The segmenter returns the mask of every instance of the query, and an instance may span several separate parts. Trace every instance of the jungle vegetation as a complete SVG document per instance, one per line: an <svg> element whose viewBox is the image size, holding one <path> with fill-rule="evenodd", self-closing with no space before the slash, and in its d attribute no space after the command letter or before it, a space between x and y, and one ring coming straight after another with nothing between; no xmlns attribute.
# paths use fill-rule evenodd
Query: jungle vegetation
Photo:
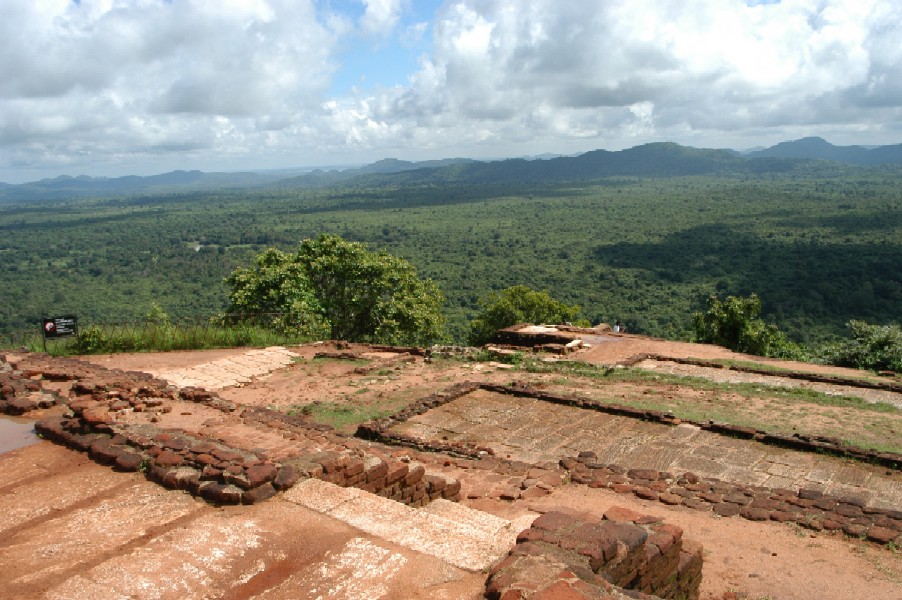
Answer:
<svg viewBox="0 0 902 600"><path fill-rule="evenodd" d="M280 186L268 188L20 201L8 197L0 206L0 335L35 329L42 315L77 314L81 322L118 322L142 319L156 302L172 319L220 316L230 308L228 276L271 248L291 254L302 240L332 234L409 262L423 280L432 280L445 297L446 339L465 342L487 296L518 284L548 292L557 302L582 308L579 317L592 323L622 321L629 331L676 339L693 338L693 314L704 310L709 297L758 295L761 320L776 324L793 343L812 344L848 337L850 320L891 327L902 315L902 174L897 167L857 168L818 163L810 167L763 168L739 173L644 176L616 175L569 181L463 180L433 180L420 171L407 171L401 179L366 179L323 188Z"/></svg>

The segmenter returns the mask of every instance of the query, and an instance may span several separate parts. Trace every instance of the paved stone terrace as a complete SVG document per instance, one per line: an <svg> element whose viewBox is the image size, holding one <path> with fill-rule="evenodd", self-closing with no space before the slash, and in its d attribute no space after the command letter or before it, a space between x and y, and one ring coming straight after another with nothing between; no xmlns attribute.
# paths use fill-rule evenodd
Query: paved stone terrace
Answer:
<svg viewBox="0 0 902 600"><path fill-rule="evenodd" d="M284 347L274 346L261 349L251 350L241 355L225 358L202 364L179 369L149 370L147 372L178 387L197 387L209 390L216 390L249 383L255 378L291 364L296 355Z"/></svg>
<svg viewBox="0 0 902 600"><path fill-rule="evenodd" d="M776 448L752 441L733 438L701 430L691 425L667 426L575 408L553 405L539 400L478 390L394 427L391 432L439 442L478 442L489 447L500 457L532 464L552 462L586 451L594 452L606 462L620 466L678 473L689 472L730 482L782 489L813 489L832 496L852 497L876 508L896 509L902 505L902 480L898 472L828 456Z"/></svg>
<svg viewBox="0 0 902 600"><path fill-rule="evenodd" d="M646 359L632 365L643 369L657 372L685 376L700 377L713 381L732 383L751 383L773 387L803 388L836 396L840 395L858 398L871 403L883 402L902 409L902 394L897 391L864 388L856 386L831 384L773 375L766 375L719 368L706 368L669 361Z"/></svg>
<svg viewBox="0 0 902 600"><path fill-rule="evenodd" d="M371 527L349 519L361 519L360 511L344 511L349 520L324 522L322 513L338 519L340 511L310 507L298 497L287 493L265 504L266 512L249 513L246 506L217 511L179 494L160 490L133 475L117 474L115 482L92 467L92 473L101 487L54 480L66 476L66 469L50 469L51 479L46 481L45 460L27 459L24 464L0 463L0 473L20 480L0 489L0 503L29 511L51 505L22 502L43 481L76 493L72 498L60 497L51 507L53 512L20 514L0 522L5 539L0 561L12 584L0 597L25 597L38 586L52 598L184 597L187 588L209 597L295 598L321 596L343 598L396 597L470 598L476 582L459 561L437 551L429 556L409 551L403 540L379 539L379 526L391 532L395 522ZM423 428L419 434L437 439L473 439L493 447L498 455L527 463L549 465L564 456L593 449L609 462L662 470L692 470L704 476L777 486L781 478L833 493L862 493L863 487L880 487L881 469L861 475L862 465L795 452L763 448L764 458L755 461L749 449L760 449L758 444L723 437L686 426L671 427L552 405L539 401L479 391L411 420L407 426ZM276 348L250 352L264 361L228 361L265 373L277 368L285 349ZM474 478L518 487L524 476L507 476L473 464L467 468ZM426 423L475 399L469 414L450 429L449 423ZM172 565L177 577L151 581L152 573L166 572L163 563ZM411 593L412 582L421 590L431 576L433 588L422 595ZM898 479L889 478L889 487L898 508ZM59 540L60 529L71 532L73 539ZM297 540L315 540L317 548L309 548ZM457 461L435 458L451 469ZM872 495L866 500L877 507L881 500ZM143 517L141 521L130 519L135 511ZM202 365L201 372L222 361ZM526 475L538 479L534 468ZM439 536L435 548L444 548ZM23 555L34 559L23 564Z"/></svg>
<svg viewBox="0 0 902 600"><path fill-rule="evenodd" d="M377 530L398 530L395 513L376 510L357 515L354 523L305 507L297 496L277 497L261 505L216 508L177 491L166 490L133 473L117 473L61 446L43 443L4 455L0 463L0 565L4 577L0 599L95 600L218 598L276 600L297 598L351 600L386 598L475 599L483 595L485 575L457 567L493 561L502 550L489 546L488 551L459 532L457 549L451 548L445 530L464 527L446 513L407 531L418 547L380 537ZM410 511L401 505L372 495L369 508L381 506ZM319 482L334 495L347 491ZM362 524L376 535L357 528Z"/></svg>

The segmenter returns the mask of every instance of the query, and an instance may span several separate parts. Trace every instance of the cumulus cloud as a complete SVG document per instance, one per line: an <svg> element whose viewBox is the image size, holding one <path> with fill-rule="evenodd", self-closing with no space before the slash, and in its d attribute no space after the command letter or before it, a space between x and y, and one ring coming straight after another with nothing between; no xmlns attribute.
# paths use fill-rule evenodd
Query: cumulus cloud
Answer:
<svg viewBox="0 0 902 600"><path fill-rule="evenodd" d="M720 133L722 137L739 137L745 129L809 127L870 129L876 132L899 120L900 46L896 40L902 39L902 6L890 0L785 1L779 4L750 6L744 3L709 0L664 3L653 0L565 3L550 0L516 3L496 1L450 3L436 28L435 51L386 117L422 119L450 110L474 123L496 120L495 135L506 140L528 126L533 137L548 139L563 135L594 135L600 140L618 138L627 146L638 131L649 137L695 132Z"/></svg>
<svg viewBox="0 0 902 600"><path fill-rule="evenodd" d="M332 51L348 24L320 13L310 0L250 1L83 0L79 3L59 0L9 0L0 7L0 35L7 42L0 47L0 143L23 164L30 153L37 162L69 156L71 162L95 152L99 161L108 153L130 155L180 148L194 148L220 152L261 129L272 130L272 123L289 124L301 114L318 111L321 98L337 65Z"/></svg>
<svg viewBox="0 0 902 600"><path fill-rule="evenodd" d="M712 146L752 144L808 135L824 135L837 143L896 143L902 115L902 5L895 0L785 0L777 3L736 0L590 0L580 1L445 0L432 23L409 22L414 7L409 0L360 0L356 19L325 0L3 0L0 11L0 180L15 179L15 170L78 168L179 157L172 162L212 168L218 156L260 167L279 159L280 164L369 160L389 156L501 155L623 147L660 139ZM355 89L346 96L335 96L331 86L350 39L360 35L388 44L431 34L429 49L402 87Z"/></svg>
<svg viewBox="0 0 902 600"><path fill-rule="evenodd" d="M360 23L362 31L367 35L382 36L387 36L391 34L399 23L403 9L408 4L408 0L361 0L365 6L365 11Z"/></svg>

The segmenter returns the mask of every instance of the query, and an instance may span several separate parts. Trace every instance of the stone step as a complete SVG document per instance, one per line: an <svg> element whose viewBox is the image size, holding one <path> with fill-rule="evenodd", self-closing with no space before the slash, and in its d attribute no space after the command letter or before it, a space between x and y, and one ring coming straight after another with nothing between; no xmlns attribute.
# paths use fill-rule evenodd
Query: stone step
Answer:
<svg viewBox="0 0 902 600"><path fill-rule="evenodd" d="M525 527L522 519L518 519L516 524L508 520L445 500L437 500L425 508L415 509L391 500L354 488L345 488L310 478L287 491L282 497L288 501L325 514L351 525L369 534L434 557L459 568L473 572L484 569L506 554L514 544L518 533Z"/></svg>

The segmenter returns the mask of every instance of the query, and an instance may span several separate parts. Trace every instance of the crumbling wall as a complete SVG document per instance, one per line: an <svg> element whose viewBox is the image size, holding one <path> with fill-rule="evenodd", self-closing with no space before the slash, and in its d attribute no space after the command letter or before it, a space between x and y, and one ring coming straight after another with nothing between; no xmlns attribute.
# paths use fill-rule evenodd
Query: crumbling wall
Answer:
<svg viewBox="0 0 902 600"><path fill-rule="evenodd" d="M562 459L559 464L570 473L571 482L595 488L603 488L672 506L682 506L701 511L709 511L722 517L740 517L754 521L790 522L814 531L835 531L862 538L878 544L902 545L902 510L890 510L866 506L860 499L853 497L833 497L813 489L787 490L732 483L712 478L702 478L692 473L675 474L648 469L626 469L617 465L600 463L594 452L586 451L575 457Z"/></svg>
<svg viewBox="0 0 902 600"><path fill-rule="evenodd" d="M592 522L563 512L548 512L536 519L530 527L518 536L516 545L506 558L491 570L486 585L485 597L491 600L543 599L560 598L612 600L627 598L698 599L702 573L702 549L700 545L684 540L682 530L657 518L615 507L607 511L600 522Z"/></svg>

